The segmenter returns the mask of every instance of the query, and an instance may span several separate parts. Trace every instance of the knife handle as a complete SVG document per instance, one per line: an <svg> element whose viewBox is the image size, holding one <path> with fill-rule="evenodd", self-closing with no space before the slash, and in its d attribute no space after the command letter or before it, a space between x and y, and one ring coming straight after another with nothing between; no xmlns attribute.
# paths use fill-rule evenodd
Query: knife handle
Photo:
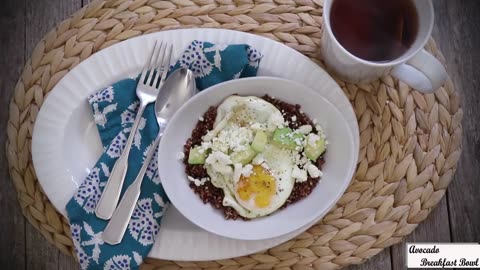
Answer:
<svg viewBox="0 0 480 270"><path fill-rule="evenodd" d="M112 170L104 189L100 199L97 204L95 211L96 217L106 220L110 219L117 205L120 195L124 180L128 167L128 154L124 154L117 160Z"/></svg>
<svg viewBox="0 0 480 270"><path fill-rule="evenodd" d="M125 232L128 226L130 219L135 207L140 194L141 181L135 181L126 191L112 217L108 223L102 235L103 240L107 243L113 245L119 244L122 240Z"/></svg>

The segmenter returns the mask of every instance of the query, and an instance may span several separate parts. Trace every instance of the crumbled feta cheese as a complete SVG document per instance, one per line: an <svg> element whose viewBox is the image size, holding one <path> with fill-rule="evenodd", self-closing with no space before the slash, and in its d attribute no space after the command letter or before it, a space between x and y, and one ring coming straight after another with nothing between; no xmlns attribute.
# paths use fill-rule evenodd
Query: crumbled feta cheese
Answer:
<svg viewBox="0 0 480 270"><path fill-rule="evenodd" d="M291 117L292 122L296 122L297 118L295 115Z"/></svg>
<svg viewBox="0 0 480 270"><path fill-rule="evenodd" d="M307 173L306 171L301 169L297 166L295 166L292 171L292 176L295 180L296 178L296 182L305 182L308 178Z"/></svg>
<svg viewBox="0 0 480 270"><path fill-rule="evenodd" d="M217 138L215 138L212 140L212 144L211 148L212 152L217 151L225 153L229 152L228 151L228 145L225 144Z"/></svg>
<svg viewBox="0 0 480 270"><path fill-rule="evenodd" d="M215 135L211 129L210 131L208 131L203 137L202 135L202 140L206 142L212 140L215 136Z"/></svg>
<svg viewBox="0 0 480 270"><path fill-rule="evenodd" d="M183 160L185 158L185 154L182 152L178 152L176 156L177 159L179 160Z"/></svg>
<svg viewBox="0 0 480 270"><path fill-rule="evenodd" d="M230 149L235 152L243 151L247 149L248 145L253 141L253 130L247 127L242 127L234 126L231 128L225 129L219 132L217 137L213 138L212 142L215 144L216 148L222 152L226 152Z"/></svg>
<svg viewBox="0 0 480 270"><path fill-rule="evenodd" d="M317 123L317 119L315 117L313 120L313 124L316 125Z"/></svg>
<svg viewBox="0 0 480 270"><path fill-rule="evenodd" d="M322 138L318 135L312 133L307 136L307 144L310 146L314 146L312 147L316 146L317 141L321 139Z"/></svg>
<svg viewBox="0 0 480 270"><path fill-rule="evenodd" d="M300 126L298 129L299 132L303 134L309 134L312 130L312 126L310 125L302 125L304 126Z"/></svg>
<svg viewBox="0 0 480 270"><path fill-rule="evenodd" d="M238 182L241 176L249 177L253 171L253 166L250 164L248 164L243 167L241 163L235 163L234 165L233 174L233 178L235 183Z"/></svg>
<svg viewBox="0 0 480 270"><path fill-rule="evenodd" d="M293 157L293 160L296 165L299 165L301 157L302 156L298 153L295 153Z"/></svg>
<svg viewBox="0 0 480 270"><path fill-rule="evenodd" d="M201 147L202 149L206 151L207 150L211 148L212 146L212 142L208 141L210 142L202 142Z"/></svg>
<svg viewBox="0 0 480 270"><path fill-rule="evenodd" d="M196 186L202 186L205 182L209 180L209 179L210 178L206 177L199 179L194 178L190 176L188 176L188 178L192 183L193 181Z"/></svg>
<svg viewBox="0 0 480 270"><path fill-rule="evenodd" d="M225 165L232 164L232 162L229 156L224 153L219 151L214 151L216 152L213 152L207 157L206 162L208 164L220 163Z"/></svg>
<svg viewBox="0 0 480 270"><path fill-rule="evenodd" d="M311 177L316 178L321 177L323 174L315 165L309 162L309 163L306 164L305 168L306 168L308 173Z"/></svg>
<svg viewBox="0 0 480 270"><path fill-rule="evenodd" d="M259 154L257 154L252 161L252 164L257 165L259 165L263 163L264 162L264 158L263 155Z"/></svg>
<svg viewBox="0 0 480 270"><path fill-rule="evenodd" d="M242 170L242 175L246 177L249 177L253 171L253 166L250 164L248 164L244 166Z"/></svg>
<svg viewBox="0 0 480 270"><path fill-rule="evenodd" d="M200 185L202 185L206 182L210 180L208 177L203 177L205 178L201 178L199 182Z"/></svg>
<svg viewBox="0 0 480 270"><path fill-rule="evenodd" d="M199 119L199 121L203 122L204 120L204 118L200 116L198 119Z"/></svg>
<svg viewBox="0 0 480 270"><path fill-rule="evenodd" d="M305 155L306 154L303 154L300 160L300 164L302 165L306 164L309 160L308 159Z"/></svg>
<svg viewBox="0 0 480 270"><path fill-rule="evenodd" d="M315 127L319 136L322 138L326 138L325 132L324 131L322 127L322 126L317 124Z"/></svg>
<svg viewBox="0 0 480 270"><path fill-rule="evenodd" d="M304 153L300 154L301 153L297 153L293 155L293 160L295 164L296 165L300 167L304 167L305 164L309 161L307 157L306 157Z"/></svg>
<svg viewBox="0 0 480 270"><path fill-rule="evenodd" d="M303 139L298 137L297 137L294 139L293 140L297 146L302 146L303 146ZM300 147L301 148L296 150L300 150L302 148Z"/></svg>
<svg viewBox="0 0 480 270"><path fill-rule="evenodd" d="M211 165L211 168L216 172L223 174L231 174L232 172L232 168L228 165L232 164L230 157L222 152L218 151L214 151L216 152L213 152L206 158L205 163Z"/></svg>

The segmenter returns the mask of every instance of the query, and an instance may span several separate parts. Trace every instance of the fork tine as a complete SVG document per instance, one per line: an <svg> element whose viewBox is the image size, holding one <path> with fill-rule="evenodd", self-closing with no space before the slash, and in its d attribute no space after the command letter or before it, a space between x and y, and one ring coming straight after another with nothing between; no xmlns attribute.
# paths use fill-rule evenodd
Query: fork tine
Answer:
<svg viewBox="0 0 480 270"><path fill-rule="evenodd" d="M159 47L157 47L153 56L151 59L149 67L149 71L148 76L146 80L146 84L149 86L152 86L152 83L154 80L156 72L157 74L156 69L159 56L160 57L163 46L164 48L164 44L165 43L161 42Z"/></svg>
<svg viewBox="0 0 480 270"><path fill-rule="evenodd" d="M147 60L142 71L141 77L139 83L144 83L146 76L149 70L150 64L156 50L157 44L159 42L155 41L154 46L151 53L150 57Z"/></svg>
<svg viewBox="0 0 480 270"><path fill-rule="evenodd" d="M165 53L167 53L167 48L168 46L168 53L164 62L162 58L162 73L160 81L160 85L157 87L160 89L162 87L166 77L169 70L173 50L173 46L170 44L165 48ZM156 86L160 77L158 73L154 84Z"/></svg>
<svg viewBox="0 0 480 270"><path fill-rule="evenodd" d="M155 57L153 62L152 63L152 70L156 71L153 73L152 71L152 76L150 76L150 80L149 84L150 86L154 86L155 79L160 71L158 69L158 65L159 61L163 61L164 56L165 58L165 53L166 47L168 43L166 43L162 42L160 48L159 47L158 52L157 57Z"/></svg>
<svg viewBox="0 0 480 270"><path fill-rule="evenodd" d="M163 45L162 48L161 53L159 53L159 57L156 59L155 66L156 73L154 78L151 79L151 86L156 87L158 81L158 77L159 77L163 67L162 64L165 58L165 54L168 46L168 43L166 43L164 47ZM161 54L161 58L160 56Z"/></svg>

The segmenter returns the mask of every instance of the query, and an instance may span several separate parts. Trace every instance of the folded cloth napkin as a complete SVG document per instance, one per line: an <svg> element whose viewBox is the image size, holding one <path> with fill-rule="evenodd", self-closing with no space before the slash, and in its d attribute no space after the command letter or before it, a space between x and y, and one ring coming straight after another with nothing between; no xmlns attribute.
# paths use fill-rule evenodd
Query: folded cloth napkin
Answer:
<svg viewBox="0 0 480 270"><path fill-rule="evenodd" d="M113 165L123 149L135 118L139 103L135 93L137 83L137 79L124 79L88 97L104 150L99 159L66 207L71 227L71 233L81 269L137 269L152 247L160 227L162 216L165 211L169 201L162 187L157 170L156 153L149 165L143 182L140 196L122 242L117 245L109 245L103 241L101 235L108 222L96 217L94 211ZM195 76L197 87L200 91L218 83L237 78L255 76L262 56L259 52L247 45L220 45L194 40L171 69L190 68ZM154 110L154 104L150 104L145 110L133 143L129 158L129 166L122 192L133 182L158 131Z"/></svg>

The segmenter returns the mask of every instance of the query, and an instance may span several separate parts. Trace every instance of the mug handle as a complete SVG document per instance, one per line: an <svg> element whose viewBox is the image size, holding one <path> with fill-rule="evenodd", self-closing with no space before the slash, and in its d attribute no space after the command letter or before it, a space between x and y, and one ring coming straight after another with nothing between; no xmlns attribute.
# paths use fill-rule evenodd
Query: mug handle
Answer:
<svg viewBox="0 0 480 270"><path fill-rule="evenodd" d="M445 82L447 77L447 73L444 67L436 58L426 51L422 49L422 50L406 63L394 67L391 73L393 76L421 92L426 93L430 93L435 91L441 87Z"/></svg>

